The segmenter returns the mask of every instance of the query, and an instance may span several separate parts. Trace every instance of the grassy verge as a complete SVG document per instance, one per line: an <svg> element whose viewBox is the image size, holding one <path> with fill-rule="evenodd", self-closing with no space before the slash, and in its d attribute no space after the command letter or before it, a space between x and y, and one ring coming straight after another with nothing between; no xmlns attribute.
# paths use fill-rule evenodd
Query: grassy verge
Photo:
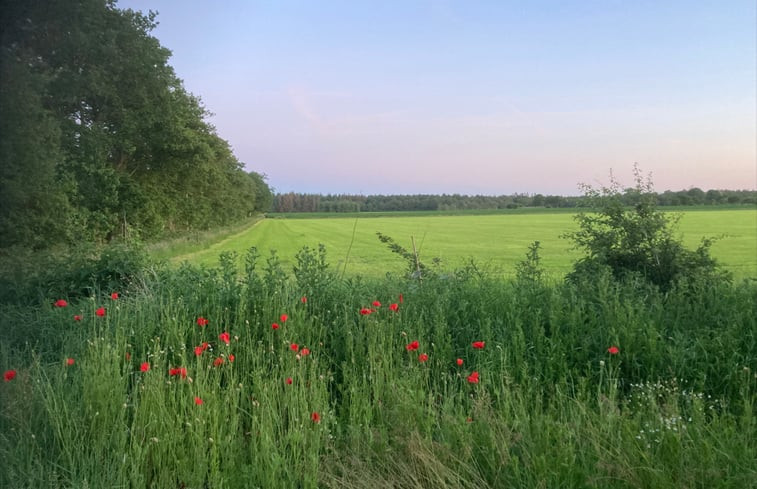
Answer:
<svg viewBox="0 0 757 489"><path fill-rule="evenodd" d="M203 231L198 231L177 236L150 243L146 246L146 251L156 260L167 260L178 255L188 255L206 249L211 245L217 243L222 242L231 236L248 230L262 220L266 216L262 215L257 215L246 220L241 221L229 226Z"/></svg>
<svg viewBox="0 0 757 489"><path fill-rule="evenodd" d="M340 279L320 251L300 250L290 270L274 255L263 262L253 249L240 272L232 255L224 255L218 268L153 268L124 290L105 291L55 307L56 294L40 307L0 308L0 367L14 377L0 384L0 487L18 487L405 488L591 487L604 488L752 487L757 479L757 423L753 414L757 395L757 289L748 285L691 283L664 294L638 283L616 283L603 276L575 284L524 279L504 280L470 265L420 282L397 279Z"/></svg>

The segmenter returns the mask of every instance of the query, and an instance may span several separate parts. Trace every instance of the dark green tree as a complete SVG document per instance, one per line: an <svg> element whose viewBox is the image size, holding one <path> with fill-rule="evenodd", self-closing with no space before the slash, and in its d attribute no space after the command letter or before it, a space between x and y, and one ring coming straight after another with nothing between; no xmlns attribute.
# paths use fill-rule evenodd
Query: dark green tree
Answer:
<svg viewBox="0 0 757 489"><path fill-rule="evenodd" d="M0 130L0 230L4 238L1 246L18 245L37 247L82 240L99 242L134 233L149 237L176 230L206 228L249 216L265 204L270 191L263 180L250 176L206 119L208 114L199 99L186 91L168 63L171 53L149 34L156 24L154 15L119 9L113 0L79 0L68 2L2 0L0 12Z"/></svg>
<svg viewBox="0 0 757 489"><path fill-rule="evenodd" d="M20 245L38 248L50 242L58 241L68 236L71 212L67 192L70 183L58 173L57 168L63 156L60 146L60 129L54 117L43 105L44 88L48 78L36 69L33 61L21 51L3 47L0 51L0 234L4 247Z"/></svg>

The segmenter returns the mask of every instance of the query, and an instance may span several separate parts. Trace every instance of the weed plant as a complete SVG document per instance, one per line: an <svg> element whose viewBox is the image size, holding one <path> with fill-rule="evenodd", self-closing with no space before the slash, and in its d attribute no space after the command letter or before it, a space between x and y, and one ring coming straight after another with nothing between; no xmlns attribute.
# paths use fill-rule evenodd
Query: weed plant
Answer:
<svg viewBox="0 0 757 489"><path fill-rule="evenodd" d="M284 268L276 253L264 258L253 248L244 257L245 269L239 272L235 254L221 256L219 267L148 267L117 290L94 287L84 296L52 289L40 304L0 307L0 366L8 379L0 384L0 487L125 488L490 488L511 487L680 488L744 488L757 486L757 376L757 290L752 283L680 282L664 292L634 278L619 280L607 273L570 282L553 282L540 272L537 242L511 280L474 263L418 280L390 275L383 279L343 278L327 263L325 249L305 248L298 253L292 270Z"/></svg>

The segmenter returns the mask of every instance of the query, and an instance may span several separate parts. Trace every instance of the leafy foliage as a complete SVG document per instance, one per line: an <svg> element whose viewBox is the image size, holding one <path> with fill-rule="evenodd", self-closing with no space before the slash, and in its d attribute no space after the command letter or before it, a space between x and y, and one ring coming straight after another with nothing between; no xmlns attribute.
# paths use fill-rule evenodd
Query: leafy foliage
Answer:
<svg viewBox="0 0 757 489"><path fill-rule="evenodd" d="M317 294L324 288L325 284L331 282L334 278L333 274L329 271L329 267L326 260L326 249L323 244L319 244L317 250L305 246L296 255L296 263L293 267L293 271L297 286L306 296Z"/></svg>
<svg viewBox="0 0 757 489"><path fill-rule="evenodd" d="M516 265L516 277L519 282L536 284L542 281L545 274L545 271L541 263L540 248L540 241L534 241L529 247L525 259Z"/></svg>
<svg viewBox="0 0 757 489"><path fill-rule="evenodd" d="M689 278L727 278L727 274L719 268L708 251L713 241L705 238L696 250L686 249L679 238L674 235L675 218L657 209L650 177L644 178L635 166L635 187L622 192L620 184L612 178L609 186L598 189L583 185L585 196L595 212L582 212L575 216L580 230L565 235L579 247L585 250L586 256L577 262L569 278L593 277L606 268L617 278L633 275L639 276L664 289L669 289L676 281ZM636 203L631 207L624 205L621 195L631 195Z"/></svg>
<svg viewBox="0 0 757 489"><path fill-rule="evenodd" d="M407 265L407 274L414 279L422 280L424 278L435 276L435 273L431 268L420 260L417 251L411 252L400 245L391 237L380 232L376 232L377 237L382 243L386 244L390 251L397 254L404 259Z"/></svg>
<svg viewBox="0 0 757 489"><path fill-rule="evenodd" d="M269 207L272 193L259 174L245 172L228 145L205 120L208 114L198 98L187 92L168 62L171 53L149 34L156 24L154 12L147 15L117 8L114 1L85 0L78 2L2 2L0 50L2 82L0 101L2 139L0 143L0 231L3 247L20 246L43 248L62 243L109 241L116 237L151 237L176 231L208 228L250 216Z"/></svg>
<svg viewBox="0 0 757 489"><path fill-rule="evenodd" d="M143 273L149 262L147 254L139 243L124 243L120 242L102 246L88 244L62 249L54 249L38 251L14 249L12 253L0 255L0 304L12 303L19 304L36 304L46 301L51 295L64 294L67 299L76 299L88 296L100 290L124 290L132 285Z"/></svg>

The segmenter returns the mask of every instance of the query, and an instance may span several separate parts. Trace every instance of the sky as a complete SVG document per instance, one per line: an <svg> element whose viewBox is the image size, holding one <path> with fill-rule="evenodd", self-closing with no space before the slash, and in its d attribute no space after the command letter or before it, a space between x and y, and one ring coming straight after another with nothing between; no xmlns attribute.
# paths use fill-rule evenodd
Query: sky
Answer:
<svg viewBox="0 0 757 489"><path fill-rule="evenodd" d="M512 193L578 195L580 182L596 186L608 184L610 172L623 184L631 187L633 164L651 176L656 190L757 189L757 14L754 0L720 0L446 1L442 0L368 1L120 0L117 7L158 12L158 27L151 33L173 53L170 62L188 90L199 97L213 115L209 120L249 170L264 174L276 192L375 194L442 193L499 195Z"/></svg>

